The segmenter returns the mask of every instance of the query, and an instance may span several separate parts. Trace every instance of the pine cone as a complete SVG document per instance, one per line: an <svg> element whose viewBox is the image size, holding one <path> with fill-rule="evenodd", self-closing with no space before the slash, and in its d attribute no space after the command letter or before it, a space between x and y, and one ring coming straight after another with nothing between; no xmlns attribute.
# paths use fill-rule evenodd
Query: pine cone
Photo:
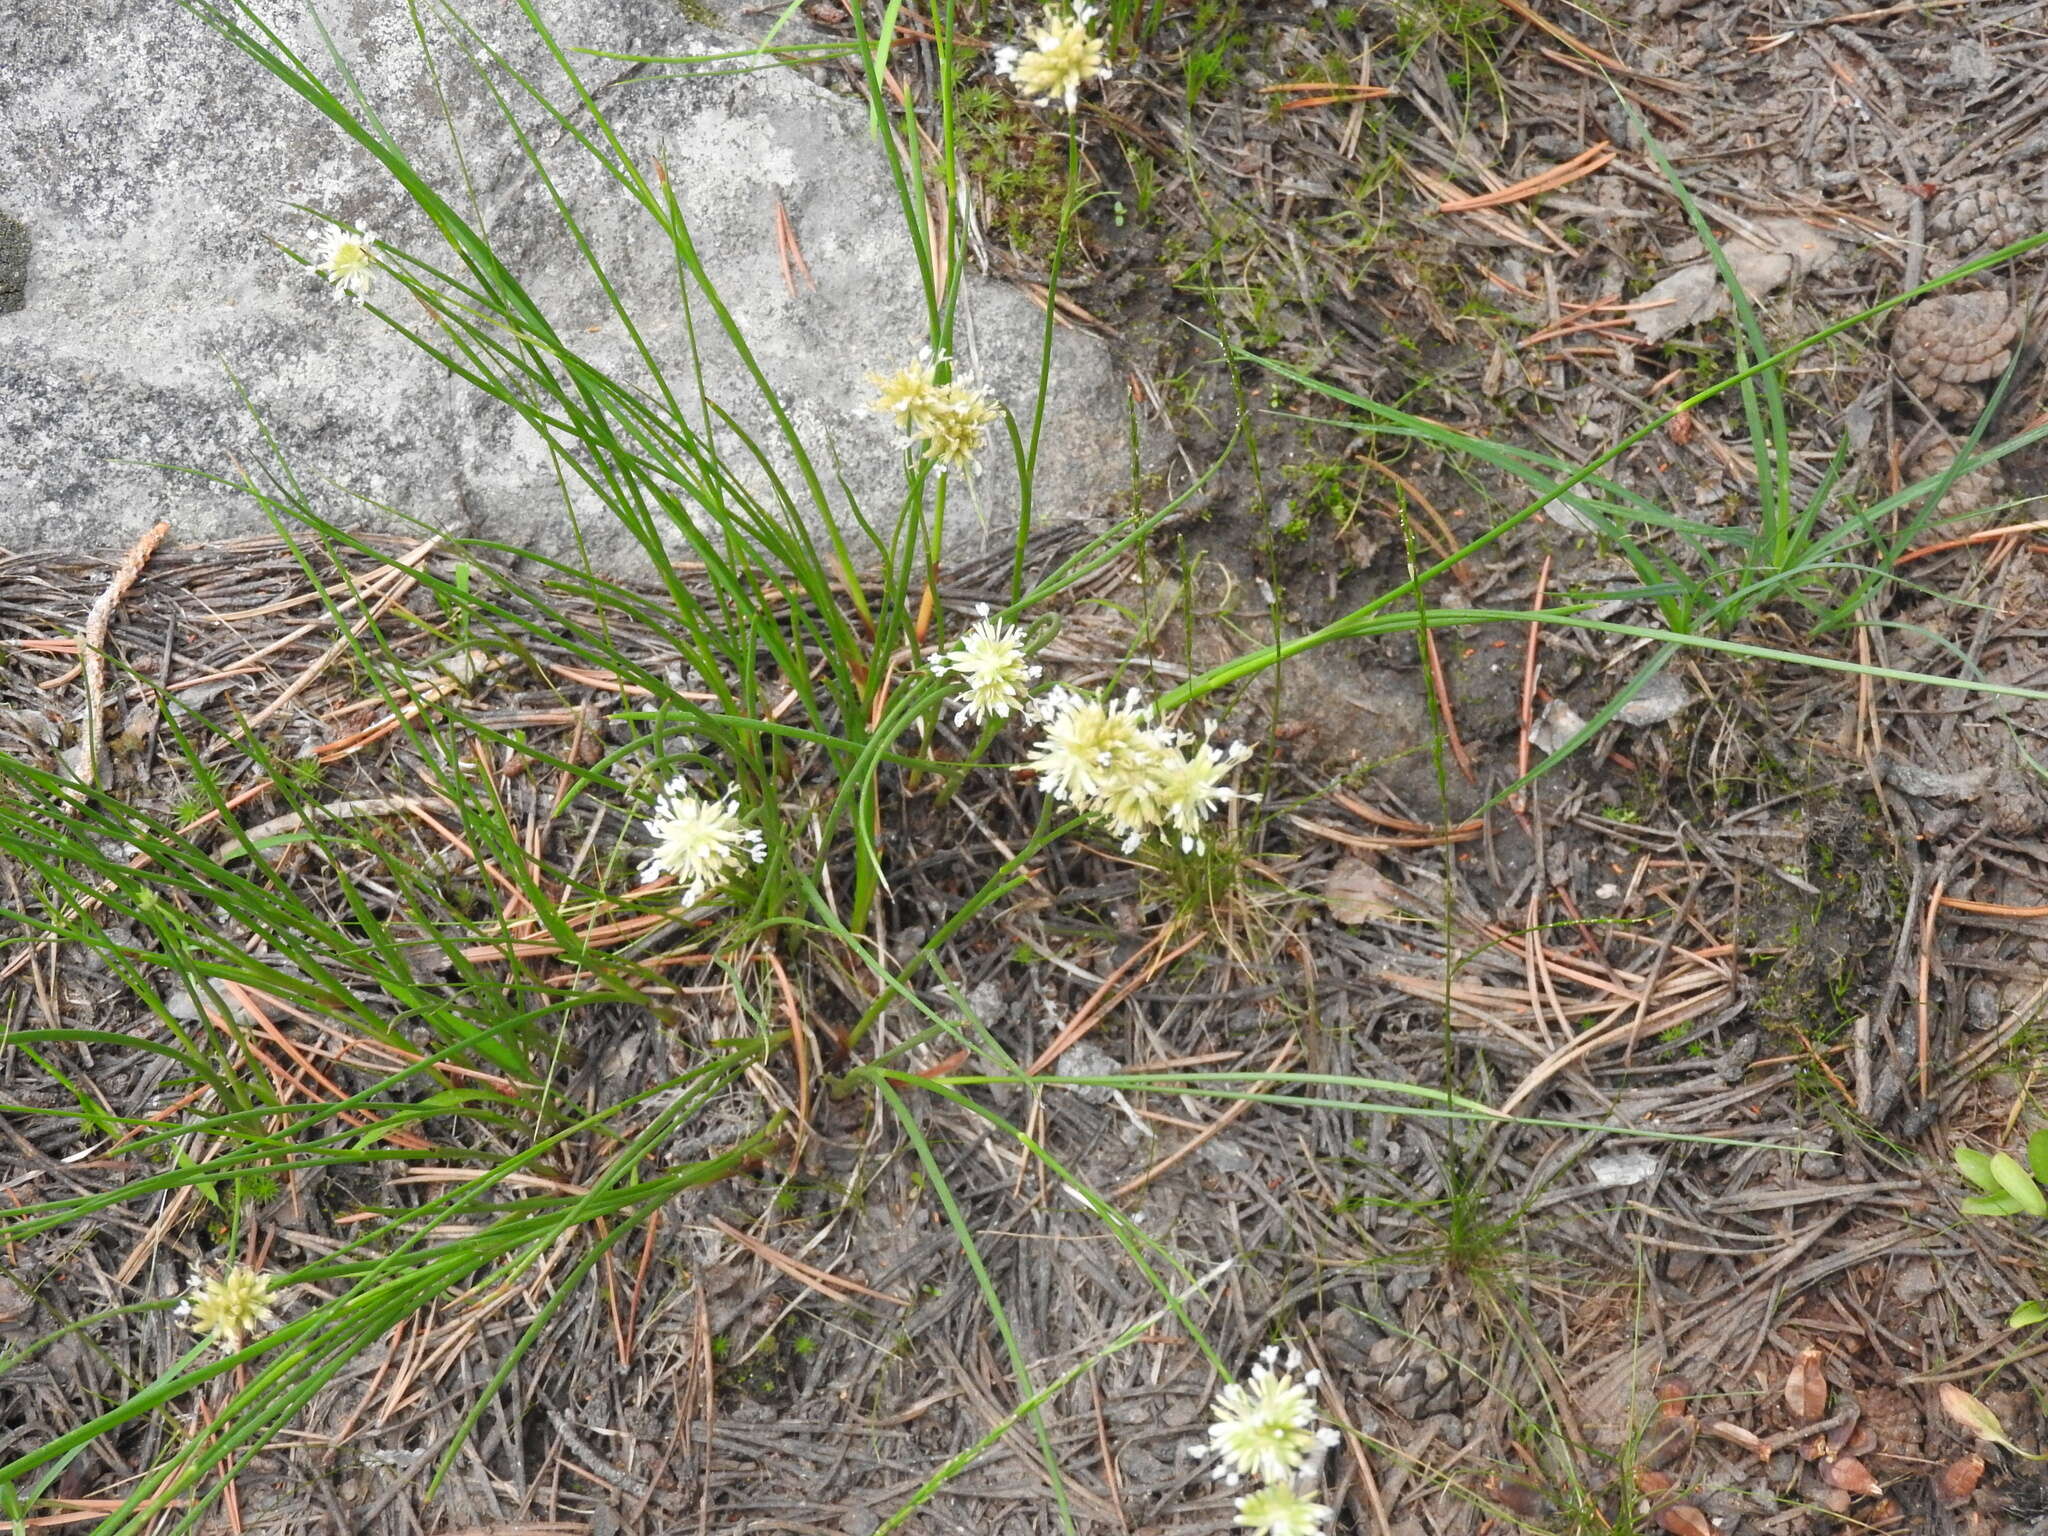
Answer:
<svg viewBox="0 0 2048 1536"><path fill-rule="evenodd" d="M1999 464L1978 464L1955 477L1936 509L1936 516L1945 523L1951 523L1983 511L1998 501L2004 486L2004 477ZM1910 472L1913 481L1933 479L1945 473L1957 458L1957 449L1947 441L1939 441L1923 451L1914 462Z"/></svg>
<svg viewBox="0 0 2048 1536"><path fill-rule="evenodd" d="M1953 255L1956 265L2039 232L2043 223L2041 213L2029 199L2000 182L1984 181L1956 190L1940 204L1928 221L1928 233Z"/></svg>
<svg viewBox="0 0 2048 1536"><path fill-rule="evenodd" d="M1860 1427L1869 1429L1876 1439L1876 1448L1869 1459L1881 1463L1891 1458L1924 1458L1924 1422L1919 1403L1911 1394L1895 1388L1872 1387L1862 1389L1856 1394L1860 1410Z"/></svg>
<svg viewBox="0 0 2048 1536"><path fill-rule="evenodd" d="M1483 1341L1477 1329L1457 1308L1415 1309L1418 1336L1389 1335L1371 1345L1357 1383L1399 1414L1414 1421L1445 1412L1455 1412L1484 1396L1488 1386L1477 1362L1483 1359Z"/></svg>
<svg viewBox="0 0 2048 1536"><path fill-rule="evenodd" d="M1937 409L1959 412L1972 411L1981 403L1975 392L1963 386L1999 375L2011 362L2010 347L2019 327L2006 294L1991 290L1972 293L1937 293L1903 310L1894 330L1893 351L1903 383Z"/></svg>

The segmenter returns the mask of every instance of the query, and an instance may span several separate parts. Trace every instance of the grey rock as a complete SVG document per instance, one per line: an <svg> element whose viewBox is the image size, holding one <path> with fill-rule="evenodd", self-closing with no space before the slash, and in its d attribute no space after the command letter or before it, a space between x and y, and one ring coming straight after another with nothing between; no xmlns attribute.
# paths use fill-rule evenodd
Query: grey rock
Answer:
<svg viewBox="0 0 2048 1536"><path fill-rule="evenodd" d="M322 283L270 243L310 250L304 202L446 270L461 269L432 227L370 155L255 62L171 0L14 0L0 8L0 454L0 547L120 547L160 516L185 543L269 528L254 502L152 464L261 475L268 463L263 437L236 393L245 388L319 510L344 526L392 525L394 515L565 555L576 543L545 448L526 427L367 312L330 302ZM903 494L893 426L868 408L867 374L906 362L926 338L915 261L865 108L788 69L623 80L628 64L571 54L648 181L663 154L704 263L812 453L831 499L840 475L884 529ZM476 72L428 12L439 75L429 73L402 5L330 0L322 18L393 139L464 217L483 228L565 342L631 384L647 384L630 343ZM528 99L499 78L652 350L687 395L689 340L668 243L641 208ZM1099 514L1128 482L1125 411L1107 350L1095 337L1058 331L1035 511L1041 521ZM1025 293L968 274L953 350L1028 424L1043 314ZM540 0L563 46L700 55L732 46L672 0ZM760 438L774 437L770 414L700 298L692 302L710 395ZM947 544L961 554L1006 537L1015 509L1004 453L968 495L952 490ZM480 34L558 103L575 98L516 6L466 6ZM577 509L594 561L618 570L644 568L644 558L592 498L580 494ZM257 2L321 79L340 79L301 7ZM786 287L777 247L778 208L785 213L817 287ZM728 430L719 431L743 481L763 483ZM417 309L388 281L390 312L417 323ZM456 162L437 87L464 148ZM7 313L11 281L26 302Z"/></svg>
<svg viewBox="0 0 2048 1536"><path fill-rule="evenodd" d="M1674 718L1694 701L1679 679L1667 671L1658 673L1642 684L1633 697L1616 712L1616 718L1625 724L1639 727L1665 723Z"/></svg>
<svg viewBox="0 0 2048 1536"><path fill-rule="evenodd" d="M1463 1420L1454 1415L1444 1413L1436 1416L1428 1421L1428 1425L1445 1445L1453 1449L1462 1449L1468 1436L1468 1428Z"/></svg>
<svg viewBox="0 0 2048 1536"><path fill-rule="evenodd" d="M34 1298L11 1278L0 1274L0 1329L19 1326L31 1318L35 1310Z"/></svg>
<svg viewBox="0 0 2048 1536"><path fill-rule="evenodd" d="M1361 1370L1367 1366L1370 1358L1369 1351L1386 1341L1375 1327L1351 1307L1339 1306L1318 1312L1305 1319L1307 1330L1330 1361L1339 1368Z"/></svg>
<svg viewBox="0 0 2048 1536"><path fill-rule="evenodd" d="M1255 1167L1254 1159L1239 1142L1223 1136L1208 1143L1196 1154L1199 1159L1217 1172L1226 1175L1246 1175Z"/></svg>
<svg viewBox="0 0 2048 1536"><path fill-rule="evenodd" d="M1613 1188L1633 1186L1655 1178L1661 1166L1656 1156L1640 1149L1588 1159L1587 1169L1596 1187Z"/></svg>
<svg viewBox="0 0 2048 1536"><path fill-rule="evenodd" d="M1917 1305L1941 1289L1941 1282L1933 1266L1922 1259L1906 1265L1894 1277L1892 1283L1893 1296L1902 1305L1911 1306Z"/></svg>
<svg viewBox="0 0 2048 1536"><path fill-rule="evenodd" d="M1094 1077L1115 1075L1123 1071L1123 1065L1091 1041L1082 1040L1067 1048L1055 1062L1058 1075L1065 1077ZM1116 1089L1104 1086L1088 1086L1070 1090L1077 1098L1098 1103L1108 1103L1115 1097Z"/></svg>
<svg viewBox="0 0 2048 1536"><path fill-rule="evenodd" d="M991 1031L1001 1028L1008 1018L1011 1010L1010 1000L1004 988L993 981L982 981L967 991L966 1002L969 1010L982 1027Z"/></svg>

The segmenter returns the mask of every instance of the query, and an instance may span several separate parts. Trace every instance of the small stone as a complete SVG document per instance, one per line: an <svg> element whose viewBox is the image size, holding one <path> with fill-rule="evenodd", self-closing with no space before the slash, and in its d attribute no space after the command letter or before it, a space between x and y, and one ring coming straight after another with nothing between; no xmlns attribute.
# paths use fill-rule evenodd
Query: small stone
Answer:
<svg viewBox="0 0 2048 1536"><path fill-rule="evenodd" d="M1547 754L1560 750L1585 729L1586 721L1572 706L1559 698L1553 698L1548 703L1529 732L1531 742L1539 749Z"/></svg>
<svg viewBox="0 0 2048 1536"><path fill-rule="evenodd" d="M1254 1166L1254 1160L1237 1141L1227 1138L1216 1138L1205 1145L1197 1155L1218 1173L1240 1175L1250 1172Z"/></svg>
<svg viewBox="0 0 2048 1536"><path fill-rule="evenodd" d="M1935 509L1936 518L1945 526L1995 507L2005 487L2004 473L1997 463L1978 463L1952 478ZM1947 441L1938 441L1922 452L1909 470L1913 481L1935 480L1946 474L1957 458L1957 449Z"/></svg>
<svg viewBox="0 0 2048 1536"><path fill-rule="evenodd" d="M1693 702L1693 697L1676 676L1668 672L1660 672L1643 683L1627 703L1617 711L1615 718L1625 725L1641 727L1665 723L1673 719Z"/></svg>
<svg viewBox="0 0 2048 1536"><path fill-rule="evenodd" d="M1055 1064L1058 1075L1065 1077L1101 1077L1118 1075L1124 1067L1098 1046L1083 1039L1063 1052ZM1113 1099L1116 1090L1107 1086L1096 1085L1067 1089L1077 1097L1091 1102L1106 1103ZM1244 1165L1249 1167L1249 1158L1244 1158ZM1212 1141L1210 1149L1218 1144Z"/></svg>
<svg viewBox="0 0 2048 1536"><path fill-rule="evenodd" d="M1590 1159L1586 1168L1596 1185L1603 1188L1617 1188L1634 1186L1655 1178L1659 1170L1659 1160L1647 1151L1634 1150Z"/></svg>
<svg viewBox="0 0 2048 1536"><path fill-rule="evenodd" d="M986 1028L993 1031L1002 1027L1010 1011L1010 1004L1004 989L992 980L978 983L967 992L966 999L967 1006L977 1020Z"/></svg>
<svg viewBox="0 0 2048 1536"><path fill-rule="evenodd" d="M1894 1298L1904 1306L1916 1306L1942 1288L1931 1264L1923 1260L1910 1263L1895 1273L1891 1287Z"/></svg>
<svg viewBox="0 0 2048 1536"><path fill-rule="evenodd" d="M557 463L541 437L367 312L331 301L318 278L271 246L273 237L305 250L308 202L444 269L460 265L400 187L299 96L186 8L149 0L6 0L0 7L0 195L6 199L0 254L0 515L10 549L123 547L160 515L175 517L181 544L272 531L255 497L198 498L159 462L231 474L237 458L267 457L256 417L310 489L330 479L409 516L520 544L630 573L647 571L647 551L578 487L581 517L565 518ZM862 381L928 340L920 268L866 109L792 69L672 73L605 97L605 114L650 177L658 142L702 258L845 518L847 499L894 508L904 493L902 454ZM345 59L386 131L427 180L468 212L464 184L477 188L492 244L560 337L628 391L652 389L639 344L682 390L695 373L667 239L602 161L567 140L529 148L501 118L494 90L456 58L430 63L391 4L324 6L331 43L298 5L259 8L329 85ZM1124 379L1099 337L1065 326L1052 335L1052 377L1034 497L1039 524L1094 513L1130 487ZM1028 422L1038 387L1043 311L1027 293L970 269L962 275L958 331L982 380ZM597 49L692 55L711 45L697 0L553 0L539 8L562 40ZM553 98L565 85L522 6L472 6L478 42ZM1007 449L997 448L970 512L944 520L948 545L968 555L1005 545L1016 500ZM780 441L752 375L722 340L701 349L710 394L775 457ZM789 252L767 221L779 206L809 269L796 297L785 283ZM748 47L769 24L721 2L730 47ZM376 520L378 512L321 486L315 501L340 522ZM639 327L630 341L586 262L582 239ZM555 189L577 212L577 239L555 213ZM719 451L742 478L748 456L726 439ZM421 323L405 299L390 306L405 324ZM546 192L527 153L547 159ZM21 304L33 253L33 305Z"/></svg>

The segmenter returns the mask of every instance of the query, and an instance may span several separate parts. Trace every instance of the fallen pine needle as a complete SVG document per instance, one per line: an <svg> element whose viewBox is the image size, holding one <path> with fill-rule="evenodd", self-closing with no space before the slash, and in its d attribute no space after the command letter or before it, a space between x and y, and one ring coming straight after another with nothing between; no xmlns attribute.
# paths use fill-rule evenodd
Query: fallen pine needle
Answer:
<svg viewBox="0 0 2048 1536"><path fill-rule="evenodd" d="M1615 158L1617 152L1611 144L1604 142L1588 149L1572 159L1521 181L1487 194L1446 200L1439 203L1437 213L1470 212L1497 207L1555 190L1600 170Z"/></svg>
<svg viewBox="0 0 2048 1536"><path fill-rule="evenodd" d="M818 1269L793 1258L743 1232L720 1218L712 1217L709 1224L722 1234L781 1272L830 1300L845 1301L848 1297L837 1293L845 1291L901 1307L910 1305L907 1299L880 1292L860 1283Z"/></svg>

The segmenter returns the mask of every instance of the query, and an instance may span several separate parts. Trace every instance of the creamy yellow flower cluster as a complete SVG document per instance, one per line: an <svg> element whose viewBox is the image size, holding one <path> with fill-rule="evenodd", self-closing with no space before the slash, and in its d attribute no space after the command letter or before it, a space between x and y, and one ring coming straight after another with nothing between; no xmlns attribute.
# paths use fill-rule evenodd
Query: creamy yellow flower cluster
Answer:
<svg viewBox="0 0 2048 1536"><path fill-rule="evenodd" d="M195 1275L189 1292L176 1308L176 1315L191 1328L230 1352L241 1348L251 1337L264 1331L275 1318L276 1277L244 1265L238 1265L212 1276Z"/></svg>
<svg viewBox="0 0 2048 1536"><path fill-rule="evenodd" d="M1039 732L1024 764L1049 796L1098 818L1120 836L1126 851L1134 850L1149 834L1158 833L1190 853L1202 848L1204 824L1222 803L1258 798L1229 786L1224 780L1252 753L1242 742L1220 750L1209 741L1213 724L1199 735L1154 723L1151 708L1134 688L1121 699L1102 698L1057 685L1042 696L1033 696L1032 683L1040 675L1016 626L990 615L984 604L979 621L933 662L934 670L959 682L959 724L1006 720L1014 714Z"/></svg>
<svg viewBox="0 0 2048 1536"><path fill-rule="evenodd" d="M1068 8L1046 5L1041 24L1030 29L1032 45L1028 50L1009 45L996 50L993 66L998 73L1012 79L1020 92L1041 107L1061 102L1069 113L1076 110L1079 86L1085 83L1110 77L1105 42L1087 31L1095 15L1095 7L1085 3Z"/></svg>
<svg viewBox="0 0 2048 1536"><path fill-rule="evenodd" d="M318 259L310 264L312 271L331 285L330 290L336 300L362 304L374 288L378 272L377 237L372 230L353 230L339 224L312 231L312 238L319 243Z"/></svg>
<svg viewBox="0 0 2048 1536"><path fill-rule="evenodd" d="M1246 1383L1225 1384L1213 1401L1208 1439L1189 1446L1190 1455L1216 1458L1215 1475L1234 1488L1248 1479L1263 1485L1236 1500L1236 1523L1258 1536L1317 1536L1334 1511L1308 1496L1320 1479L1323 1455L1340 1440L1335 1430L1319 1423L1311 1393L1321 1383L1320 1373L1312 1369L1295 1379L1302 1362L1298 1351L1289 1351L1285 1370L1276 1369L1279 1351L1269 1345Z"/></svg>
<svg viewBox="0 0 2048 1536"><path fill-rule="evenodd" d="M710 893L727 885L750 864L760 864L767 850L761 833L745 824L732 790L715 800L701 795L686 776L676 776L660 791L645 829L655 845L642 864L642 881L649 884L671 875L678 883L677 900L685 907L699 903Z"/></svg>
<svg viewBox="0 0 2048 1536"><path fill-rule="evenodd" d="M979 473L979 458L989 427L1002 418L1002 411L989 392L963 374L955 374L945 383L938 382L937 373L952 360L926 346L915 360L890 374L870 374L870 381L879 392L873 408L893 418L902 431L905 445L917 448L925 459L943 473L952 469Z"/></svg>

